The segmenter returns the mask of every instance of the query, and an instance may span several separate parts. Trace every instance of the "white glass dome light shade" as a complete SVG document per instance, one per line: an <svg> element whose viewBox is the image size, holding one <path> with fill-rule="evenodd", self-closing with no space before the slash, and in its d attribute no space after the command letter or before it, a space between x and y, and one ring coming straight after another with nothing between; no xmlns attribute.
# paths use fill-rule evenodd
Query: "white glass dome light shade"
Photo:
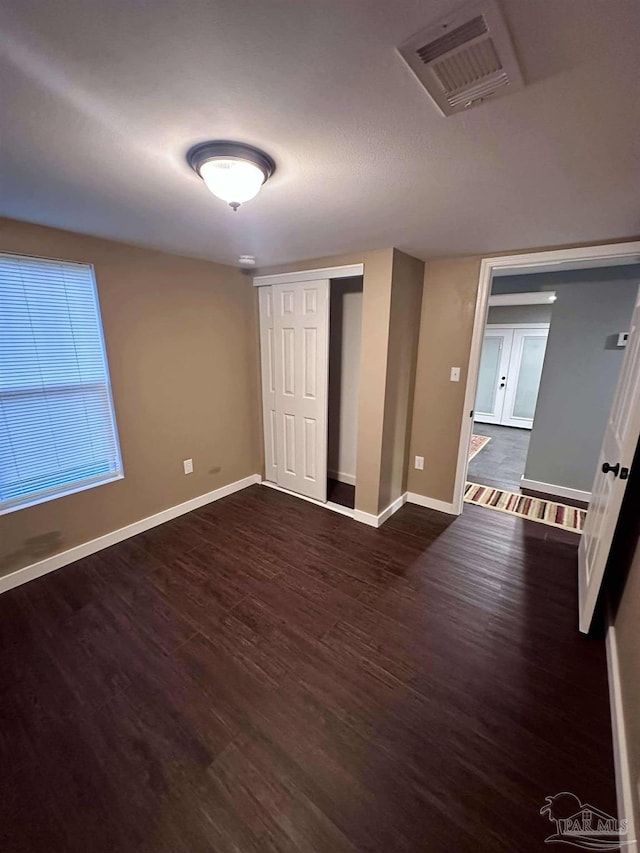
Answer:
<svg viewBox="0 0 640 853"><path fill-rule="evenodd" d="M252 199L257 195L266 178L265 173L255 164L246 160L222 157L209 160L202 164L199 170L200 174L208 188L214 195L234 207Z"/></svg>
<svg viewBox="0 0 640 853"><path fill-rule="evenodd" d="M198 144L187 152L187 161L191 167L204 181L212 194L226 202L235 210L243 203L255 197L264 183L272 176L276 168L275 162L266 152L241 142L218 140Z"/></svg>

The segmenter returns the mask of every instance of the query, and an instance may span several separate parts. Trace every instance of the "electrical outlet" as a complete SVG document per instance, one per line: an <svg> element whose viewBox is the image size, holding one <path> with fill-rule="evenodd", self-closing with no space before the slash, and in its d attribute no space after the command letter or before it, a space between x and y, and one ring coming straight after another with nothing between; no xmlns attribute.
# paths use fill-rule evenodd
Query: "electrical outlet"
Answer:
<svg viewBox="0 0 640 853"><path fill-rule="evenodd" d="M422 456L415 456L415 464L414 462L415 469L420 470L424 470L424 457Z"/></svg>
<svg viewBox="0 0 640 853"><path fill-rule="evenodd" d="M185 476L187 474L193 473L193 461L192 459L188 459L183 461L184 472Z"/></svg>
<svg viewBox="0 0 640 853"><path fill-rule="evenodd" d="M460 368L458 367L452 367L450 373L450 381L455 382L459 382L460 380Z"/></svg>

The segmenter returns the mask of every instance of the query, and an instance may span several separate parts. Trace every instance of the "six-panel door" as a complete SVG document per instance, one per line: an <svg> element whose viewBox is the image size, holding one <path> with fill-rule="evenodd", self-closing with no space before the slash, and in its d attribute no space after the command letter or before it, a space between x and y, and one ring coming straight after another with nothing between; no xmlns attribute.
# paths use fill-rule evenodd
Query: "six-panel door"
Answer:
<svg viewBox="0 0 640 853"><path fill-rule="evenodd" d="M593 617L628 481L628 476L638 444L638 437L640 433L640 293L639 289L633 314L624 358L598 461L586 520L578 551L579 583L579 625L582 632L588 632Z"/></svg>
<svg viewBox="0 0 640 853"><path fill-rule="evenodd" d="M270 286L273 327L271 343L264 343L269 337L268 330L263 330L263 385L265 378L265 356L271 346L273 353L272 370L274 408L269 410L269 418L274 411L272 426L265 424L266 446L275 446L274 469L277 485L321 501L326 501L327 471L327 425L329 280Z"/></svg>

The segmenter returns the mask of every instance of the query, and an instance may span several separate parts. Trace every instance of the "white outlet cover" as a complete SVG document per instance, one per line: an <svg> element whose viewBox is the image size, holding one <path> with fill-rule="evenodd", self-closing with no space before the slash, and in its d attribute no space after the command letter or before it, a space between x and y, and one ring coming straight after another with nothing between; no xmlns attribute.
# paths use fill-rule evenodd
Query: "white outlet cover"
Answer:
<svg viewBox="0 0 640 853"><path fill-rule="evenodd" d="M451 368L450 377L450 381L455 382L459 382L460 378L460 368L458 367L453 367Z"/></svg>
<svg viewBox="0 0 640 853"><path fill-rule="evenodd" d="M183 461L184 472L185 474L189 474L193 472L193 461L192 459L188 459Z"/></svg>
<svg viewBox="0 0 640 853"><path fill-rule="evenodd" d="M424 457L422 456L415 456L415 469L420 470L424 470Z"/></svg>

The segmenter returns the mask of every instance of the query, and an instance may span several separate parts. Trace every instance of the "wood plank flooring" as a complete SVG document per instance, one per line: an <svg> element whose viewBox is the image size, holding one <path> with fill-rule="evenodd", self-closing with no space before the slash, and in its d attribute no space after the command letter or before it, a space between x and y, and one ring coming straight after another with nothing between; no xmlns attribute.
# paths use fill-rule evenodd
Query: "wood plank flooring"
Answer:
<svg viewBox="0 0 640 853"><path fill-rule="evenodd" d="M0 839L2 852L253 853L268 851L432 851L541 851L553 825L538 813L546 796L567 790L607 812L616 813L604 642L576 633L576 542L552 538L538 525L471 506L457 519L407 504L379 531L270 489L255 486L0 596Z"/></svg>
<svg viewBox="0 0 640 853"><path fill-rule="evenodd" d="M355 486L341 482L332 478L328 478L327 483L327 501L331 502L353 509L355 505Z"/></svg>

